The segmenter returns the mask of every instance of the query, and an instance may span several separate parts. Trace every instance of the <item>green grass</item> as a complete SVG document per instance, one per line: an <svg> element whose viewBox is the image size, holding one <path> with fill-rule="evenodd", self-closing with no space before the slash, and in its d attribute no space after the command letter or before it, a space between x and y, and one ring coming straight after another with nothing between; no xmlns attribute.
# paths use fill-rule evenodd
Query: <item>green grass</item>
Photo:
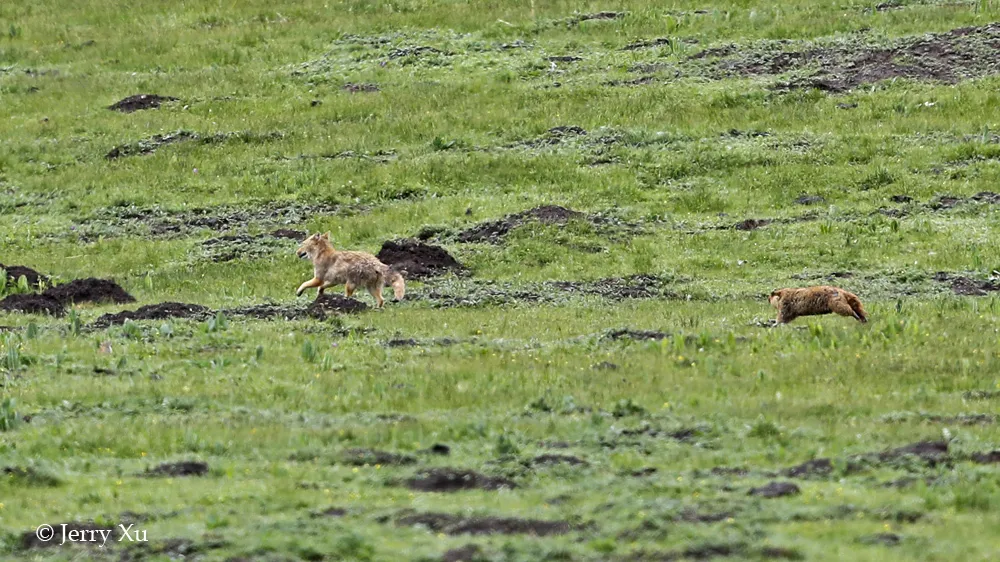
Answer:
<svg viewBox="0 0 1000 562"><path fill-rule="evenodd" d="M135 305L79 305L64 317L0 314L0 558L15 560L440 560L445 551L475 543L481 560L634 560L789 557L810 560L981 560L997 556L998 465L973 460L1000 447L994 416L1000 393L997 297L956 295L938 271L984 283L1000 268L1000 208L975 193L1000 190L995 35L963 35L975 62L937 65L957 72L948 83L912 77L868 83L841 94L794 86L822 71L847 72L822 58L772 72L731 70L813 51L841 59L1000 19L998 2L905 1L886 11L873 2L604 2L462 1L142 2L52 1L0 4L0 263L30 266L62 282L83 277L113 277L143 305L173 300L221 309L264 303L304 306L293 290L311 274L290 240L259 239L230 246L204 245L208 239L285 228L329 232L338 247L378 252L383 241L426 233L469 268L469 275L409 282L407 299L381 310L317 320L253 320L237 316L140 322L98 330L87 326L99 316ZM776 329L765 297L773 288L831 282L860 294L872 318L866 326L834 316L806 318ZM148 546L22 548L22 535L40 524L133 522L148 533ZM397 524L409 511L569 522L564 535L471 535ZM441 493L410 490L405 481L429 467L453 467L513 479L516 489ZM494 243L459 241L462 230L548 203L588 215L559 225L528 222ZM950 440L947 463L870 456L920 440ZM655 277L647 298L615 299L597 291L606 278ZM416 464L354 466L342 457L352 447L412 455ZM122 115L106 107L139 92L178 97L159 108ZM206 461L207 475L153 479L141 473L164 462ZM814 458L830 458L832 472L803 478L775 474ZM796 482L800 494L767 500L747 493L773 480ZM148 153L106 158L115 147L148 147L155 134L185 137ZM662 331L656 340L610 337L620 329ZM573 455L587 464L537 464L543 454ZM753 231L731 228L747 218L774 221ZM0 296L31 291L16 280L0 287ZM899 535L895 547L871 541L878 532ZM608 10L621 17L585 20L579 15ZM376 84L375 92L348 92L345 84ZM451 447L448 457L425 452L436 442ZM347 510L342 517L315 516L330 507ZM907 53L892 59L899 66L918 64Z"/></svg>

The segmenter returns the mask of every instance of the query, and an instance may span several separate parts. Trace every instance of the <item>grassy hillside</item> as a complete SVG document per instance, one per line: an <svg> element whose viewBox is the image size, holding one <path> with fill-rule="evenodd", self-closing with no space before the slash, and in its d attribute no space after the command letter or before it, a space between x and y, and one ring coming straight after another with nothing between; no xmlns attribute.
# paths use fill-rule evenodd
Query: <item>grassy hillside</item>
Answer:
<svg viewBox="0 0 1000 562"><path fill-rule="evenodd" d="M264 2L47 0L0 3L0 261L12 276L0 276L0 381L0 558L15 560L350 560L631 561L692 559L981 560L996 558L1000 500L998 304L1000 285L1000 3L989 1L793 2L336 1ZM328 230L336 247L378 252L403 239L402 253L427 266L427 245L440 247L459 263L408 274L407 297L382 309L342 312L293 293L312 268L293 254L299 238ZM872 317L867 325L836 316L808 317L776 328L766 297L774 288L830 283L858 293ZM106 546L57 544L68 529L112 531ZM147 542L122 539L120 524L145 531ZM150 305L133 321L112 315ZM35 534L44 523L58 534L47 542Z"/></svg>

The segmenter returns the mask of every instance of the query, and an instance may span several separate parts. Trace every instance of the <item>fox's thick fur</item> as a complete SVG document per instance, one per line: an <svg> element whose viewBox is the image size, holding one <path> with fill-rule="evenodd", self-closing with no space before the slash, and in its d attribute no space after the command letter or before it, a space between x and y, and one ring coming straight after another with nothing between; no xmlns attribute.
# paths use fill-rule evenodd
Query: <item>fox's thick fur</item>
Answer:
<svg viewBox="0 0 1000 562"><path fill-rule="evenodd" d="M404 297L405 283L400 273L392 269L370 253L357 251L337 251L329 241L329 232L321 235L317 233L310 236L300 246L296 252L299 257L310 259L314 266L314 278L301 284L296 292L297 297L309 288L318 287L318 292L321 296L325 289L335 285L344 284L346 297L351 297L356 288L363 287L375 298L378 307L383 307L382 287L392 285L397 302Z"/></svg>
<svg viewBox="0 0 1000 562"><path fill-rule="evenodd" d="M816 286L804 288L786 288L773 291L770 295L769 300L770 304L778 310L777 323L788 323L798 317L833 313L854 318L863 323L867 322L868 317L859 298L855 294L839 288L830 286Z"/></svg>

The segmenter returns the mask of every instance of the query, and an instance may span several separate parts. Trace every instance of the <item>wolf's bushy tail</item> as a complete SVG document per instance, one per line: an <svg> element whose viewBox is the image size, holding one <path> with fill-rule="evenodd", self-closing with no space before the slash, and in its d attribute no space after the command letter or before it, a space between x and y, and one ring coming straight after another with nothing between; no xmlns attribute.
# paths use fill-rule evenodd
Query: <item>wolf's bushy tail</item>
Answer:
<svg viewBox="0 0 1000 562"><path fill-rule="evenodd" d="M400 273L390 268L386 276L386 285L392 286L395 298L397 301L403 299L405 292L405 283L404 279Z"/></svg>

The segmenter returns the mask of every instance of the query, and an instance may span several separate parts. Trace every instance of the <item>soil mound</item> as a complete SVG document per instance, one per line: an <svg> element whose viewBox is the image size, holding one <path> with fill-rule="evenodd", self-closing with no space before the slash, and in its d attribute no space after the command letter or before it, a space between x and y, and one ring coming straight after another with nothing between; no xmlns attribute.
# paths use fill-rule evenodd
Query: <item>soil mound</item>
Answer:
<svg viewBox="0 0 1000 562"><path fill-rule="evenodd" d="M405 240L385 241L376 257L385 264L402 273L406 279L421 279L444 274L450 272L460 273L465 271L465 267L443 248L411 239Z"/></svg>
<svg viewBox="0 0 1000 562"><path fill-rule="evenodd" d="M207 317L210 312L208 308L200 305L171 302L165 302L156 304L143 306L134 311L124 311L117 313L111 313L100 316L93 324L94 327L103 328L113 325L123 324L128 320L134 321L143 320L162 320L172 318L199 318Z"/></svg>
<svg viewBox="0 0 1000 562"><path fill-rule="evenodd" d="M85 302L122 304L135 302L135 299L120 286L112 280L92 278L78 279L48 289L43 294L64 304L81 303Z"/></svg>
<svg viewBox="0 0 1000 562"><path fill-rule="evenodd" d="M131 96L125 98L108 107L108 109L125 113L129 113L142 110L159 108L161 104L166 102L177 101L178 98L153 94L139 94Z"/></svg>
<svg viewBox="0 0 1000 562"><path fill-rule="evenodd" d="M48 314L54 316L62 316L64 313L64 305L56 299L45 295L25 294L15 294L8 296L0 302L0 311L25 313L26 314Z"/></svg>

